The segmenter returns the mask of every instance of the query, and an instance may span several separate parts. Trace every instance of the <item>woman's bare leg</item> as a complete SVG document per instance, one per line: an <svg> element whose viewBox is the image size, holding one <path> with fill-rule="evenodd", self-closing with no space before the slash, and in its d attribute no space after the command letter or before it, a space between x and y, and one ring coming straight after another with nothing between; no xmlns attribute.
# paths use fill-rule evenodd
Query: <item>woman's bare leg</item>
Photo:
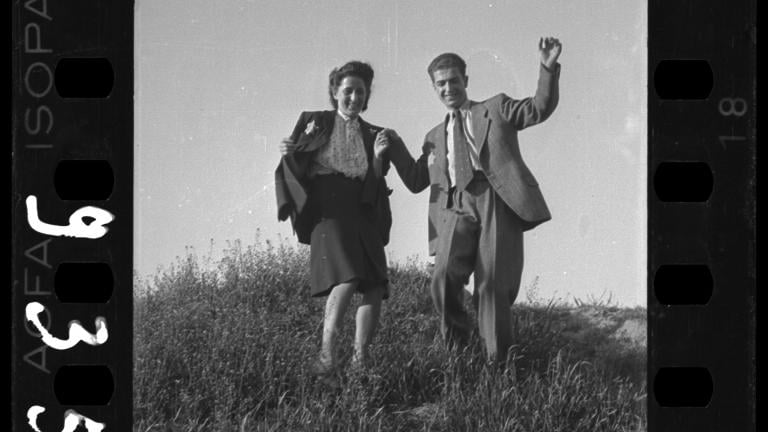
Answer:
<svg viewBox="0 0 768 432"><path fill-rule="evenodd" d="M357 281L338 284L332 289L326 302L320 361L323 366L328 368L333 367L337 363L336 354L336 341L341 328L343 317L349 305L351 299L357 287Z"/></svg>
<svg viewBox="0 0 768 432"><path fill-rule="evenodd" d="M353 363L359 366L365 366L368 361L368 348L374 337L380 316L382 300L384 292L384 286L378 286L365 292L361 303L357 310L356 319L356 331L354 345L354 350Z"/></svg>

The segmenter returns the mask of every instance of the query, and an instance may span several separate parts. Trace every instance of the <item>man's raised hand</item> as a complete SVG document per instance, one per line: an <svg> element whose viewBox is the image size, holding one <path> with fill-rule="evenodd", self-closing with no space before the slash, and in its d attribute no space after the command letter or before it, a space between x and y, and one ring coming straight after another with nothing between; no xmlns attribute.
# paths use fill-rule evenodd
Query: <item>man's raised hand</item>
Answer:
<svg viewBox="0 0 768 432"><path fill-rule="evenodd" d="M556 63L562 51L562 45L558 39L553 37L541 37L539 43L539 50L542 64L550 70Z"/></svg>

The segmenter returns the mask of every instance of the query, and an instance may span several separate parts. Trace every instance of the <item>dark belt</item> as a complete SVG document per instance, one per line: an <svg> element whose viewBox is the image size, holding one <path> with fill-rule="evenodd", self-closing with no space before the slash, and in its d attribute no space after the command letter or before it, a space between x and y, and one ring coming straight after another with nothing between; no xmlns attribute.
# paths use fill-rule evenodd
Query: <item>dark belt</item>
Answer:
<svg viewBox="0 0 768 432"><path fill-rule="evenodd" d="M473 181L488 181L487 177L482 170L474 170L473 173Z"/></svg>
<svg viewBox="0 0 768 432"><path fill-rule="evenodd" d="M332 172L334 173L329 173L315 174L313 178L317 179L322 178L340 178L342 179L355 181L359 183L363 183L364 180L358 177L349 177L339 172Z"/></svg>
<svg viewBox="0 0 768 432"><path fill-rule="evenodd" d="M484 172L480 170L473 170L473 177L468 186L476 182L488 182L488 179ZM454 185L449 188L448 194L448 198L446 204L446 208L450 209L454 207L454 201L456 190L456 186Z"/></svg>
<svg viewBox="0 0 768 432"><path fill-rule="evenodd" d="M488 179L484 172L480 170L474 170L473 172L473 176L471 181L488 181ZM454 185L450 186L449 191L454 191L456 187L457 186Z"/></svg>

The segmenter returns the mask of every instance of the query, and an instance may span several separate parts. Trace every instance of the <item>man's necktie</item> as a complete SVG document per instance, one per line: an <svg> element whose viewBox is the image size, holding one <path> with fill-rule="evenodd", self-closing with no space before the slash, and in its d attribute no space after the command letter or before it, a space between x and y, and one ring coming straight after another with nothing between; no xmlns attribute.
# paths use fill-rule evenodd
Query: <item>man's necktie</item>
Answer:
<svg viewBox="0 0 768 432"><path fill-rule="evenodd" d="M463 118L459 109L453 112L454 119L453 128L454 173L456 178L454 180L455 186L460 190L464 190L473 178L473 171L470 158L467 139L464 131Z"/></svg>

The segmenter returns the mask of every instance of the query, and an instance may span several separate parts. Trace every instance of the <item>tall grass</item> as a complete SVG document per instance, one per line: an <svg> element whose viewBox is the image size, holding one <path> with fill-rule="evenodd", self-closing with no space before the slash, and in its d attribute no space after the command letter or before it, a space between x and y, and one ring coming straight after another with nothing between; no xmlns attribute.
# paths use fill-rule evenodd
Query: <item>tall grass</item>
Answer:
<svg viewBox="0 0 768 432"><path fill-rule="evenodd" d="M486 365L478 339L462 351L447 351L441 342L438 323L427 290L430 275L414 262L397 265L389 272L393 287L390 299L386 300L379 330L372 351L373 364L369 372L344 372L339 390L319 384L308 372L308 366L318 353L324 300L308 297L308 249L268 244L246 247L234 242L214 268L192 254L178 260L173 266L145 281L137 281L134 322L134 431L366 431L370 430L481 431L632 431L645 429L645 380L644 351L622 349L608 336L570 318L568 308L551 303L514 306L515 344L508 369L502 370ZM348 313L340 343L345 359L351 354L354 313Z"/></svg>

